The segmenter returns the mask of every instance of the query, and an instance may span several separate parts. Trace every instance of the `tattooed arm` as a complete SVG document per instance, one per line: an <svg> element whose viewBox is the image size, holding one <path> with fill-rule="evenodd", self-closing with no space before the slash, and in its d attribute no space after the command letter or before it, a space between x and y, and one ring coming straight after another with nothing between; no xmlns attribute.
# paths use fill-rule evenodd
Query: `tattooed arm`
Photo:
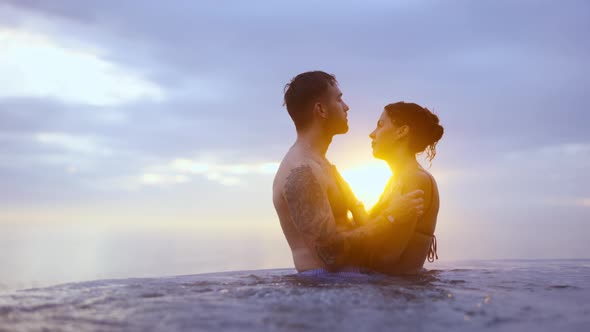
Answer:
<svg viewBox="0 0 590 332"><path fill-rule="evenodd" d="M325 188L316 176L312 167L308 165L303 165L293 169L287 178L284 190L284 197L293 223L310 247L314 249L319 257L329 269L335 269L341 266L349 265L358 265L360 257L364 257L367 247L366 243L370 236L383 227L389 227L388 222L374 222L350 231L338 231L336 225L330 203Z"/></svg>

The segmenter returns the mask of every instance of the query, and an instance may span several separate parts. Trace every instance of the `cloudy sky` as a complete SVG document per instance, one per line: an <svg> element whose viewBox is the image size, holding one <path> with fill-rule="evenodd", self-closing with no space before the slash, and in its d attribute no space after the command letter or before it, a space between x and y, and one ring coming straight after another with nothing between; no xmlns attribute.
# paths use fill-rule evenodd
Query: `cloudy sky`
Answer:
<svg viewBox="0 0 590 332"><path fill-rule="evenodd" d="M335 74L349 106L350 133L335 138L329 155L364 201L374 203L388 176L386 165L371 158L369 136L384 105L398 100L413 101L436 111L446 131L431 169L440 185L441 207L437 231L443 257L451 259L478 258L589 258L590 176L590 116L586 106L590 81L590 4L586 1L264 1L61 1L1 0L0 9L0 228L42 224L59 229L68 225L192 229L260 229L270 237L282 238L271 200L271 183L277 164L295 138L294 128L282 104L283 86L298 72L319 69Z"/></svg>

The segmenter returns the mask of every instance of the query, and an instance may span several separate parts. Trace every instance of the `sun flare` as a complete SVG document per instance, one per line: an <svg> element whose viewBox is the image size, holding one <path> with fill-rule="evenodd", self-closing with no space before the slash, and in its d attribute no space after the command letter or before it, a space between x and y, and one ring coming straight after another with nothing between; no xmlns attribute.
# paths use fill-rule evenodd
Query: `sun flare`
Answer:
<svg viewBox="0 0 590 332"><path fill-rule="evenodd" d="M341 174L350 185L353 191L360 200L364 203L366 208L369 209L377 202L384 189L386 184L390 177L391 173L387 165L383 161L374 160L350 167L342 170Z"/></svg>

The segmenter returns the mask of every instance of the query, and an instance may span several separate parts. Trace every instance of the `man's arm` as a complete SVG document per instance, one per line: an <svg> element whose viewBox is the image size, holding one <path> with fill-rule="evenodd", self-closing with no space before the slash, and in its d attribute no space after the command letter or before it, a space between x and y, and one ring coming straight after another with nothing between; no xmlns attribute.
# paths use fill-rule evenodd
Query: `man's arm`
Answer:
<svg viewBox="0 0 590 332"><path fill-rule="evenodd" d="M399 192L395 198L391 199L386 208L380 215L370 215L366 210L363 204L356 196L348 184L334 166L335 176L340 188L343 192L348 208L352 213L354 222L357 226L373 222L383 217L387 218L390 214L398 219L402 219L416 215L421 216L423 209L423 201L422 197L424 192L420 186L412 187L403 197Z"/></svg>
<svg viewBox="0 0 590 332"><path fill-rule="evenodd" d="M334 174L337 182L339 186L346 201L347 207L351 213L353 217L354 222L357 226L367 224L369 216L366 210L364 205L356 196L348 183L342 176L334 166Z"/></svg>
<svg viewBox="0 0 590 332"><path fill-rule="evenodd" d="M367 246L363 246L364 241L378 228L379 223L375 223L349 231L338 231L336 225L331 207L325 189L320 181L316 176L312 167L308 165L303 165L293 169L287 178L284 189L284 197L293 223L310 247L314 249L320 258L330 270L345 265L353 265L356 257L360 256Z"/></svg>
<svg viewBox="0 0 590 332"><path fill-rule="evenodd" d="M392 266L398 261L401 255L405 250L415 230L417 224L422 213L413 213L397 216L394 222L389 230L390 234L390 244L387 248L387 253L382 253L385 260L386 264ZM408 184L405 189L411 192L422 191L424 194L424 198L418 198L422 202L419 206L419 210L427 210L431 203L432 184L428 175L421 172L406 181ZM401 192L397 192L391 199L391 204L395 206L397 200L403 197Z"/></svg>

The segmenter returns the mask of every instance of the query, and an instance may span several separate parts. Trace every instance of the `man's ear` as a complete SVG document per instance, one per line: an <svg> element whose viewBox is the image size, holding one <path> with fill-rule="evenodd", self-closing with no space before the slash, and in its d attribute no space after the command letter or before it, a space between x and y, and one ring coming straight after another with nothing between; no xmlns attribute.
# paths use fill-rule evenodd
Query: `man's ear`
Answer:
<svg viewBox="0 0 590 332"><path fill-rule="evenodd" d="M323 119L327 119L328 118L328 114L325 107L319 102L316 102L314 105L313 112Z"/></svg>

